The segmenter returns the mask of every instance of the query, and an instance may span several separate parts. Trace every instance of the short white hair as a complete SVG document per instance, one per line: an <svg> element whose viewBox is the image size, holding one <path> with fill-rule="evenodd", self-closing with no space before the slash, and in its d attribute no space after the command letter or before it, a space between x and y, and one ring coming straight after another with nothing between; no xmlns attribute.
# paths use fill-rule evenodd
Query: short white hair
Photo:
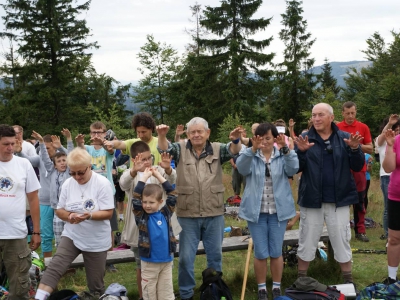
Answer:
<svg viewBox="0 0 400 300"><path fill-rule="evenodd" d="M186 125L187 131L189 131L189 127L193 125L197 125L199 124L203 125L205 130L208 130L208 122L204 119L200 117L193 117Z"/></svg>
<svg viewBox="0 0 400 300"><path fill-rule="evenodd" d="M325 106L326 110L331 114L329 115L333 115L334 113L332 106L326 103L320 102L322 103L319 103L315 105L314 106L314 107L318 105L322 105Z"/></svg>

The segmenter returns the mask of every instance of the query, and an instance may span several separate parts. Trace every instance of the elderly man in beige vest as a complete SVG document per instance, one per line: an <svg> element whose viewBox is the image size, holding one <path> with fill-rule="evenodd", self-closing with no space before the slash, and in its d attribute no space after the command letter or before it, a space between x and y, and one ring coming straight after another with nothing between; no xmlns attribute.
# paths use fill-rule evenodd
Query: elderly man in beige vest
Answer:
<svg viewBox="0 0 400 300"><path fill-rule="evenodd" d="M229 137L232 142L227 144L217 143L212 143L208 140L210 133L207 121L200 117L196 117L187 122L187 130L188 142L169 143L165 137L170 127L166 125L157 125L158 139L158 147L160 152L165 151L171 154L175 158L177 175L176 188L178 195L176 211L182 230L180 234L179 255L179 271L178 280L181 299L193 299L193 290L195 286L194 269L194 263L199 241L202 240L206 253L208 266L218 271L222 271L222 245L224 225L224 186L222 180L222 164L240 151L241 147L240 137L242 128L236 128L231 132Z"/></svg>

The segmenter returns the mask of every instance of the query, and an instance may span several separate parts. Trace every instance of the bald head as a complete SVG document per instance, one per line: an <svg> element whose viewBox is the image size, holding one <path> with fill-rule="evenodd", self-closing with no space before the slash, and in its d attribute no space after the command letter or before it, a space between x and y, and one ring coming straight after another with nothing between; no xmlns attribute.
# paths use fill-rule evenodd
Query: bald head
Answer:
<svg viewBox="0 0 400 300"><path fill-rule="evenodd" d="M312 111L314 112L314 110L322 110L326 111L331 115L333 115L333 110L332 106L326 103L319 103L314 106Z"/></svg>
<svg viewBox="0 0 400 300"><path fill-rule="evenodd" d="M334 118L333 109L329 104L323 103L319 103L314 106L312 110L312 118L313 126L317 132L321 135L322 134L329 134L331 131L331 123L333 122Z"/></svg>

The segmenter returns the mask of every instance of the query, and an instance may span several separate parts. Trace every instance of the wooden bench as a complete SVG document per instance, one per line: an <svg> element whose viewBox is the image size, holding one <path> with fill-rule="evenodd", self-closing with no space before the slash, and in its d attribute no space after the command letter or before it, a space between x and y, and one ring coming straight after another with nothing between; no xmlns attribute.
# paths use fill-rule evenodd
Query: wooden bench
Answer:
<svg viewBox="0 0 400 300"><path fill-rule="evenodd" d="M235 237L228 237L223 239L222 252L227 252L241 250L248 250L248 236L237 236ZM133 252L128 249L124 250L109 251L107 254L107 264L116 264L121 263L134 262L135 258ZM299 234L299 230L290 230L285 232L285 236L284 238L283 245L296 245L298 242ZM71 263L71 268L83 267L83 258L81 254ZM329 242L329 238L328 233L325 227L324 228L319 241ZM205 252L202 241L201 243L200 241L197 252L197 255L205 254ZM45 258L45 263L47 267L52 259L50 258ZM179 243L175 255L177 258L179 255Z"/></svg>

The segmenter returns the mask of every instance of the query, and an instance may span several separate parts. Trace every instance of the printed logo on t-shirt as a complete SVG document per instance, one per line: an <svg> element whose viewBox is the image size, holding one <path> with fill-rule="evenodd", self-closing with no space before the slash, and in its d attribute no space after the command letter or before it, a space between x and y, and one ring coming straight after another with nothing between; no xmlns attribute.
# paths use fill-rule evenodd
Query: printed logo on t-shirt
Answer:
<svg viewBox="0 0 400 300"><path fill-rule="evenodd" d="M0 180L0 191L4 192L8 192L9 191L14 187L14 183L12 179L9 177L1 177Z"/></svg>
<svg viewBox="0 0 400 300"><path fill-rule="evenodd" d="M89 200L85 200L83 204L83 206L84 210L88 211L92 211L95 207L94 201L91 199L87 199Z"/></svg>
<svg viewBox="0 0 400 300"><path fill-rule="evenodd" d="M160 220L158 220L157 223L157 225L161 226L162 225L162 221Z"/></svg>
<svg viewBox="0 0 400 300"><path fill-rule="evenodd" d="M103 156L93 157L92 158L92 170L96 173L97 173L106 177L107 176L106 163L106 157L104 154Z"/></svg>

